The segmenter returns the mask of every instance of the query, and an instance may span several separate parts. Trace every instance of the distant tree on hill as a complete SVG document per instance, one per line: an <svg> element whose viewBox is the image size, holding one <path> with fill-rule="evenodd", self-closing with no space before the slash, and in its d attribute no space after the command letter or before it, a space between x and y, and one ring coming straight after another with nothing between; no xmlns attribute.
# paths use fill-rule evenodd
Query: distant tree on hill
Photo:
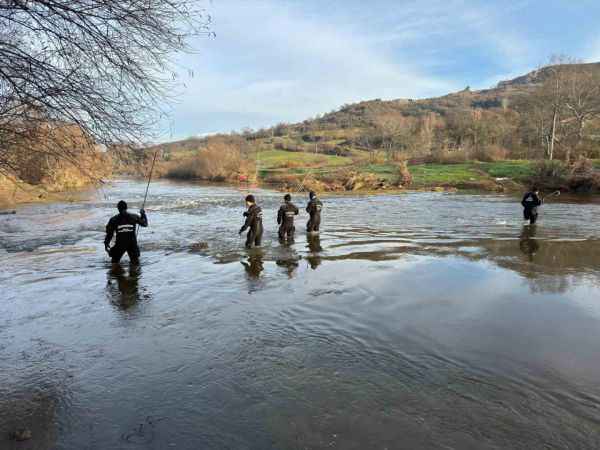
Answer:
<svg viewBox="0 0 600 450"><path fill-rule="evenodd" d="M594 119L600 117L600 74L587 65L579 64L573 59L561 57L552 59L551 65L543 69L546 77L536 90L529 98L523 109L529 119L531 129L535 130L538 139L544 147L547 159L552 160L556 157L556 149L561 150L562 157L569 163L579 150L579 146L585 138L585 128Z"/></svg>

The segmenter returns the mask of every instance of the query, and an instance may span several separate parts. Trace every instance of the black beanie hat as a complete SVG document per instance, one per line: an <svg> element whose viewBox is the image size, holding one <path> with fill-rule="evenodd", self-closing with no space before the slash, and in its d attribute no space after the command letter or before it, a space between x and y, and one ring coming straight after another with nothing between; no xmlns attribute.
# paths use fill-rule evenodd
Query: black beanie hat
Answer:
<svg viewBox="0 0 600 450"><path fill-rule="evenodd" d="M128 208L128 206L126 202L122 200L120 201L119 201L117 205L117 209L121 212L122 211L126 211Z"/></svg>
<svg viewBox="0 0 600 450"><path fill-rule="evenodd" d="M310 191L309 196L310 199L312 199L316 197L316 195L314 191Z"/></svg>
<svg viewBox="0 0 600 450"><path fill-rule="evenodd" d="M291 196L290 194L286 194L284 197L285 202L286 201L290 201L291 200Z"/></svg>
<svg viewBox="0 0 600 450"><path fill-rule="evenodd" d="M247 195L245 199L246 202L255 203L255 198L254 196L250 194L251 195Z"/></svg>

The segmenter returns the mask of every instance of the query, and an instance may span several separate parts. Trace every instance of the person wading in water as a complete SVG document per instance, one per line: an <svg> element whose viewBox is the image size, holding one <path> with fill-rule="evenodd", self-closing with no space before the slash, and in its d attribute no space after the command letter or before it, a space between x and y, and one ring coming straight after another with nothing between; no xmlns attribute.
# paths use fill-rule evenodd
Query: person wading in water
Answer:
<svg viewBox="0 0 600 450"><path fill-rule="evenodd" d="M263 232L262 217L262 211L260 207L256 205L256 201L253 195L248 195L245 199L247 210L243 215L246 219L244 224L239 231L240 236L245 230L249 229L247 234L246 245L245 243L246 248L250 248L254 246L260 246Z"/></svg>
<svg viewBox="0 0 600 450"><path fill-rule="evenodd" d="M280 240L293 240L295 232L294 220L294 216L298 215L299 211L295 205L291 203L291 195L287 193L284 197L284 203L278 211L277 222L280 225L278 233Z"/></svg>
<svg viewBox="0 0 600 450"><path fill-rule="evenodd" d="M126 201L120 200L117 206L119 213L111 218L106 226L105 249L111 258L113 263L119 263L124 253L127 253L131 263L139 263L140 250L137 243L136 228L137 225L144 227L148 227L148 220L144 209L140 209L140 215L135 214L131 214L127 212L128 207ZM116 244L111 248L110 244L115 233L116 235Z"/></svg>
<svg viewBox="0 0 600 450"><path fill-rule="evenodd" d="M306 208L306 210L310 217L307 223L307 233L318 233L321 221L321 212L323 205L316 195L312 190L309 194L309 202Z"/></svg>
<svg viewBox="0 0 600 450"><path fill-rule="evenodd" d="M530 191L525 194L523 198L521 203L524 209L524 220L529 222L532 225L536 223L538 216L538 208L542 203L542 201L539 197L539 192L537 187L533 187Z"/></svg>

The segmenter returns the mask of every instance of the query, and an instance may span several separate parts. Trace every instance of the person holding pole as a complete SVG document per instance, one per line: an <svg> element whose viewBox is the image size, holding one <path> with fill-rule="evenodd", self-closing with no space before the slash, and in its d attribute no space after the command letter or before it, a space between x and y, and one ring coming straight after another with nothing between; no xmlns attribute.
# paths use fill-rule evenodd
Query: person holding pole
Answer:
<svg viewBox="0 0 600 450"><path fill-rule="evenodd" d="M153 171L158 153L158 149L154 155L149 175L143 202L139 215L133 214L127 212L128 206L126 202L122 200L118 202L117 207L119 214L112 217L109 221L106 227L106 234L104 242L105 248L113 263L119 263L123 255L127 253L131 263L135 264L139 263L140 252L137 239L138 226L144 227L148 227L148 220L145 211L145 206L152 177ZM115 244L111 249L110 244L115 233L117 238Z"/></svg>
<svg viewBox="0 0 600 450"><path fill-rule="evenodd" d="M139 263L140 252L137 241L136 230L136 226L148 227L148 221L144 208L140 209L140 215L127 213L128 206L126 202L122 200L117 205L119 213L111 218L106 227L106 234L104 242L105 248L113 263L119 263L123 255L127 253L131 263L135 264ZM111 240L116 233L116 241L114 246L110 247Z"/></svg>
<svg viewBox="0 0 600 450"><path fill-rule="evenodd" d="M533 187L530 191L525 194L522 200L521 205L524 207L523 212L524 220L533 226L537 222L538 214L538 207L543 203L539 196L539 191L537 187Z"/></svg>

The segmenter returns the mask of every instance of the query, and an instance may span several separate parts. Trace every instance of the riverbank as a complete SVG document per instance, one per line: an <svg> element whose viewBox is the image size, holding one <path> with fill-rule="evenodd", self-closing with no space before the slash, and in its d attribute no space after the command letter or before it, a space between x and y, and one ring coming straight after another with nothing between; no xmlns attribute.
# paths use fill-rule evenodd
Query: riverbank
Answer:
<svg viewBox="0 0 600 450"><path fill-rule="evenodd" d="M482 190L496 192L521 191L530 181L534 175L535 162L523 160L488 162L473 161L454 164L421 163L407 165L409 173L407 180L406 169L400 163L371 162L363 157L314 154L276 150L269 150L256 154L254 170L242 173L234 170L227 176L220 176L217 181L228 181L232 183L245 182L273 187L284 190L304 189L324 192L363 191L434 190ZM162 176L167 179L214 181L211 176L199 171L191 170L193 158L186 158L174 163L186 170L162 170ZM173 167L174 160L166 163Z"/></svg>
<svg viewBox="0 0 600 450"><path fill-rule="evenodd" d="M91 187L90 182L82 177L80 182L73 182L48 185L35 185L27 183L21 180L10 180L0 176L0 209L8 209L22 204L67 201L78 201Z"/></svg>

